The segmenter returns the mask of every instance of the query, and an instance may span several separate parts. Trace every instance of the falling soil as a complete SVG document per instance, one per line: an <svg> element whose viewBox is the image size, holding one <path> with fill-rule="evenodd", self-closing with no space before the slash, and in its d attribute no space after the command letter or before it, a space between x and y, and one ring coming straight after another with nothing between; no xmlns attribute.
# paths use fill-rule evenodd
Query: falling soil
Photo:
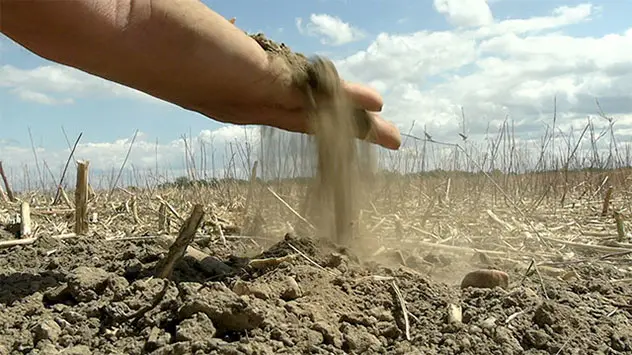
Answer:
<svg viewBox="0 0 632 355"><path fill-rule="evenodd" d="M315 137L317 156L317 172L314 186L312 187L309 216L318 223L318 231L321 238L333 237L340 244L350 245L357 229L353 228L358 215L362 185L359 178L360 171L368 169L363 164L371 164L368 159L360 159L357 138L368 138L372 131L371 121L367 112L357 108L343 90L338 73L333 63L326 58L316 57L310 60L300 53L295 53L287 46L271 41L261 34L251 35L273 58L285 61L292 72L293 84L305 94L308 110L309 128Z"/></svg>

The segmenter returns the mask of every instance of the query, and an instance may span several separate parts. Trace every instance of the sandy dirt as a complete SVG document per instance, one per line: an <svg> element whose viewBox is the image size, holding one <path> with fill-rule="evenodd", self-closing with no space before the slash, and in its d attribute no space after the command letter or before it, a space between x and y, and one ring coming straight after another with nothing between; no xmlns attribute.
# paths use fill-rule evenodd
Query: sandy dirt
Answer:
<svg viewBox="0 0 632 355"><path fill-rule="evenodd" d="M630 310L626 300L631 291L627 284L612 284L607 280L624 277L611 267L584 267L569 282L543 273L544 295L538 277L529 277L523 283L515 282L507 289L459 288L458 284L433 281L428 275L428 266L438 275L454 273L477 265L457 259L429 253L416 263L408 256L407 266L393 266L399 256L387 255L380 261L361 262L344 251L288 235L256 258L270 258L296 254L295 247L320 267L299 255L285 262L262 269L245 266L243 258L230 255L230 245L217 255L231 271L230 275L215 275L202 271L194 261L186 260L177 266L171 282L152 277L156 264L167 252L152 240L119 242L103 241L87 238L64 242L42 239L35 244L0 252L0 354L249 354L300 353L477 354L611 354L632 352L632 330ZM402 292L408 314L411 341L406 341L404 317L393 284ZM499 264L518 282L525 271ZM454 320L449 310L452 305L462 308L462 321ZM490 267L479 262L480 269Z"/></svg>

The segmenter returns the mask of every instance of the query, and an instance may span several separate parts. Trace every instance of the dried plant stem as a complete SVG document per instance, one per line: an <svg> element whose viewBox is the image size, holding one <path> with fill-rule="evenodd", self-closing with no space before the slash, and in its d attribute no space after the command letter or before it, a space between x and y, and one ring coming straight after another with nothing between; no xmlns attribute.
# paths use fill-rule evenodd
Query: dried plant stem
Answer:
<svg viewBox="0 0 632 355"><path fill-rule="evenodd" d="M14 194L11 188L2 164L2 161L0 161L0 177L2 178L5 188L8 198L10 202L16 202L16 199Z"/></svg>
<svg viewBox="0 0 632 355"><path fill-rule="evenodd" d="M77 174L75 196L75 233L78 235L83 235L87 234L89 226L88 225L88 181L89 161L79 161L77 167Z"/></svg>
<svg viewBox="0 0 632 355"><path fill-rule="evenodd" d="M193 240L196 232L203 220L204 216L204 207L200 204L196 204L189 218L183 223L178 236L169 249L169 252L161 262L156 273L157 277L162 278L170 278L175 266L182 258L184 256L189 245Z"/></svg>
<svg viewBox="0 0 632 355"><path fill-rule="evenodd" d="M269 187L266 187L269 192L280 202L291 212L304 223L308 226L313 230L317 230L316 229L308 220L303 217L296 211L284 200Z"/></svg>
<svg viewBox="0 0 632 355"><path fill-rule="evenodd" d="M169 218L167 215L167 208L165 203L161 202L158 212L158 231L160 232L164 232L169 233Z"/></svg>
<svg viewBox="0 0 632 355"><path fill-rule="evenodd" d="M20 214L21 219L20 226L20 232L21 238L26 238L30 236L32 232L30 206L28 202L24 201L21 205Z"/></svg>
<svg viewBox="0 0 632 355"><path fill-rule="evenodd" d="M291 248L300 255L304 258L310 263L316 267L333 275L337 275L335 273L331 271L324 268L314 261L304 253L300 250L294 246L290 243L287 243L290 248Z"/></svg>
<svg viewBox="0 0 632 355"><path fill-rule="evenodd" d="M55 205L59 202L59 198L63 196L65 196L65 192L63 190L63 183L70 161L71 161L77 146L82 136L82 131L78 136L73 146L67 159L58 184L58 188L56 194L56 195L53 201L53 205ZM67 197L66 195L66 199L67 201Z"/></svg>
<svg viewBox="0 0 632 355"><path fill-rule="evenodd" d="M605 217L608 213L609 208L612 195L614 187L610 185L606 192L603 202L601 215Z"/></svg>
<svg viewBox="0 0 632 355"><path fill-rule="evenodd" d="M624 242L626 239L625 227L624 226L622 214L618 211L614 211L614 216L615 220L618 239L619 242Z"/></svg>
<svg viewBox="0 0 632 355"><path fill-rule="evenodd" d="M393 280L392 285L398 299L402 313L404 318L405 328L405 332L406 340L410 341L411 340L410 329L410 325L408 317L408 313L405 300L398 286L397 285L395 280Z"/></svg>
<svg viewBox="0 0 632 355"><path fill-rule="evenodd" d="M127 152L123 162L121 166L115 179L110 187L108 195L106 199L107 200L111 199L110 198L112 193L116 187L118 183L125 166L127 162L136 138L138 134L139 130L136 130L133 137L131 141Z"/></svg>
<svg viewBox="0 0 632 355"><path fill-rule="evenodd" d="M30 238L16 239L14 240L0 241L0 249L10 248L16 246L23 245L27 245L35 243L39 238L32 237ZM57 240L63 240L77 237L76 233L68 233L64 234L58 235L48 237Z"/></svg>

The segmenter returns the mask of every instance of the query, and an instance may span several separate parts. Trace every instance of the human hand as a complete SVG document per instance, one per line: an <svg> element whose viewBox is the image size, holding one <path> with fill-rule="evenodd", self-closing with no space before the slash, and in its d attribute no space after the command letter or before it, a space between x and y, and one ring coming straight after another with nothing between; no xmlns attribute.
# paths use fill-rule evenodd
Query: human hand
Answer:
<svg viewBox="0 0 632 355"><path fill-rule="evenodd" d="M284 63L276 62L269 65L268 80L255 80L247 91L240 91L240 97L222 101L215 101L212 112L202 110L201 112L225 123L266 125L293 132L304 133L309 133L308 115L303 94L289 84L291 73ZM395 151L401 144L401 136L399 130L394 124L383 119L379 114L383 106L383 99L378 92L366 86L360 84L347 82L342 80L342 88L355 104L357 108L366 110L371 121L372 132L365 140ZM235 17L228 21L234 25ZM258 51L264 51L258 45Z"/></svg>

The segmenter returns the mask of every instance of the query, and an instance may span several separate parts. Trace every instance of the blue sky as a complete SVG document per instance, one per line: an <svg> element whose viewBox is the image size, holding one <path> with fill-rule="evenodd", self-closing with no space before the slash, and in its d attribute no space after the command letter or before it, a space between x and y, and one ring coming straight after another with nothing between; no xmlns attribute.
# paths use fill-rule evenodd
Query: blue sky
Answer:
<svg viewBox="0 0 632 355"><path fill-rule="evenodd" d="M565 59L555 58L523 74L515 74L516 82L507 84L512 97L498 98L509 90L489 94L488 100L499 99L495 105L480 106L481 97L470 97L500 83L493 71L506 65L507 70L517 70L523 63L535 63L546 58L526 43L535 43L548 53L548 43L555 43L551 37L558 35L570 40L578 39L572 53L601 51L602 48L582 48L580 40L590 44L590 37L622 58L620 62L606 63L593 52L590 61L604 66L623 65L626 53L607 44L610 34L621 36L617 41L626 44L632 2L617 0L587 2L573 1L513 0L470 0L399 0L235 1L202 0L211 8L227 18L236 17L238 27L250 32L261 31L276 41L284 42L296 50L307 54L322 53L336 60L342 74L347 73L352 80L364 81L385 92L386 109L384 115L406 130L415 119L417 129L425 124L434 125L437 131L453 134L460 129L453 120L455 105L476 106L471 111L481 127L508 108L527 124L547 114L553 93L567 99L568 122L586 117L586 108L580 105L584 96L596 94L622 101L627 98L624 77L614 80L620 87L603 84L603 77L589 82L577 66L563 67L557 77L537 83L556 62L576 61L579 55ZM143 133L142 140L167 144L190 132L195 136L204 130L215 131L223 126L198 114L170 105L126 93L116 95L96 84L84 90L55 91L55 80L35 75L40 68L57 65L40 58L0 35L0 81L11 70L13 83L0 84L0 159L11 161L10 153L22 160L26 148L30 149L28 130L30 126L36 145L44 152L62 152L68 147L61 130L62 125L72 141L82 131L84 143L110 143L131 137L137 128ZM325 43L327 36L313 20L312 15L326 15L357 29L363 34L338 46ZM530 24L535 30L516 31L513 37L499 30L492 35L478 37L466 31L493 27L509 19L536 19ZM489 8L494 20L474 20L439 11L440 4L469 13L468 7ZM578 9L591 3L589 13L567 11L560 15L556 8ZM422 65L409 73L389 72L395 67L406 69L413 63ZM64 102L51 104L33 91ZM610 107L627 118L628 106L622 104L621 109ZM538 19L552 23L547 29L538 28ZM437 33L447 35L445 43L435 43ZM459 27L459 21L476 21L466 29ZM396 47L405 42L411 53ZM18 94L21 87L29 90L29 95ZM541 70L532 80L525 75ZM26 83L19 80L21 75L31 78ZM467 91L464 84L478 83ZM489 66L490 60L498 60L500 64ZM486 86L482 80L496 80ZM389 35L379 40L379 33ZM297 24L297 18L301 18L301 29ZM509 52L517 48L521 54ZM614 57L606 51L604 57ZM523 102L528 97L536 101ZM470 124L476 130L476 121Z"/></svg>

